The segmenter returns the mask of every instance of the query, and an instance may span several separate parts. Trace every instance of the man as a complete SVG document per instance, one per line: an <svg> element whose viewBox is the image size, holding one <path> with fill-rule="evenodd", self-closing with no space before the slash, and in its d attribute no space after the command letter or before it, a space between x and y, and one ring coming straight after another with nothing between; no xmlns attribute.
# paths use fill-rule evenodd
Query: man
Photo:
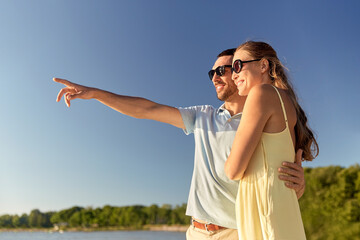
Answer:
<svg viewBox="0 0 360 240"><path fill-rule="evenodd" d="M176 108L156 103L143 98L117 95L113 93L72 83L66 80L54 78L54 81L67 85L58 93L57 102L64 96L67 106L70 107L70 101L77 98L84 99L95 99L121 113L137 118L155 120L173 125L184 130L186 134L194 133L196 149L193 175L190 190L186 214L192 217L193 221L186 234L188 240L195 239L238 239L236 228L235 213L235 202L238 185L238 181L233 181L227 178L224 171L224 165L231 148L236 131L240 121L241 114L246 98L238 95L236 86L231 78L231 69L232 59L235 49L229 49L220 53L209 75L215 87L217 96L224 104L218 109L208 105L204 106L195 106L187 108ZM285 181L286 186L295 190L299 199L303 195L305 186L303 170L301 166L301 159L302 151L298 150L296 163L284 162L283 167L279 168L279 172L284 174L279 177Z"/></svg>

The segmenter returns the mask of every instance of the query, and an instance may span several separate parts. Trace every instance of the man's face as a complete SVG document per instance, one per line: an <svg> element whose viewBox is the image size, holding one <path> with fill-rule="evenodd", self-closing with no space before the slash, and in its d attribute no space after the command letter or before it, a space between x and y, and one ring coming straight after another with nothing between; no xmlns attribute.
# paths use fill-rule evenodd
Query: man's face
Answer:
<svg viewBox="0 0 360 240"><path fill-rule="evenodd" d="M212 81L215 87L218 99L222 101L226 101L232 96L237 93L237 87L231 77L231 68L229 67L225 67L225 73L221 76L215 73L213 77ZM222 56L217 59L212 69L215 70L217 67L225 65L231 65L233 56Z"/></svg>

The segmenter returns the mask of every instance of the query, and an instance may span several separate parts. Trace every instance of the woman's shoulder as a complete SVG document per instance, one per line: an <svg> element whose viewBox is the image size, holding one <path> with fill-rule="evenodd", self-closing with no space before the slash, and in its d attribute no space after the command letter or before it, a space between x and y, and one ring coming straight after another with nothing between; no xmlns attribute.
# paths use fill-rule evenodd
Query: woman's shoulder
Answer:
<svg viewBox="0 0 360 240"><path fill-rule="evenodd" d="M249 97L254 99L258 98L262 102L267 105L271 103L271 101L277 98L278 98L277 94L273 86L269 84L260 84L255 86L254 86L249 93Z"/></svg>
<svg viewBox="0 0 360 240"><path fill-rule="evenodd" d="M288 95L288 90L284 89L278 88L270 84L260 84L255 86L254 86L249 93L248 98L252 102L263 111L269 112L272 113L282 113L282 109L280 103L279 105L279 101L281 101L285 104L285 108L287 109L289 108L293 108L293 105ZM278 93L280 94L280 99L278 94Z"/></svg>
<svg viewBox="0 0 360 240"><path fill-rule="evenodd" d="M256 94L265 95L265 96L270 94L271 95L276 92L275 91L274 86L270 84L260 84L253 86L249 93L254 94Z"/></svg>

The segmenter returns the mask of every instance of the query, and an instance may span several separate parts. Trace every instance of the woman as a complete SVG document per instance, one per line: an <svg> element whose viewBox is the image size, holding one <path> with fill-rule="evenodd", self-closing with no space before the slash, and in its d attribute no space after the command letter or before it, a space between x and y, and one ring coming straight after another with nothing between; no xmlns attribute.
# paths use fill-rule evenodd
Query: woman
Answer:
<svg viewBox="0 0 360 240"><path fill-rule="evenodd" d="M308 160L314 159L318 153L318 146L312 132L307 125L306 115L299 105L295 94L287 78L283 66L279 60L275 51L268 43L248 41L238 47L233 57L232 78L237 86L239 95L247 96L241 121L234 140L231 152L225 164L225 172L230 179L240 180L236 206L236 210L239 239L253 240L286 239L296 240L306 239L297 198L295 192L285 187L278 177L277 168L281 166L281 162L287 159L295 159L295 150L303 149L303 159Z"/></svg>

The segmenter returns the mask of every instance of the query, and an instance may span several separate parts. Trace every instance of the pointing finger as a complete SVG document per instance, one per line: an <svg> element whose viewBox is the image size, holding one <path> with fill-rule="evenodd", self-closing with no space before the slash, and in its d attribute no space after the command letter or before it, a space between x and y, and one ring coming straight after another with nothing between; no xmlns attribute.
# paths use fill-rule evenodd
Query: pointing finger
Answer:
<svg viewBox="0 0 360 240"><path fill-rule="evenodd" d="M53 78L53 81L63 84L69 87L73 87L74 85L73 83L67 80L59 78Z"/></svg>

